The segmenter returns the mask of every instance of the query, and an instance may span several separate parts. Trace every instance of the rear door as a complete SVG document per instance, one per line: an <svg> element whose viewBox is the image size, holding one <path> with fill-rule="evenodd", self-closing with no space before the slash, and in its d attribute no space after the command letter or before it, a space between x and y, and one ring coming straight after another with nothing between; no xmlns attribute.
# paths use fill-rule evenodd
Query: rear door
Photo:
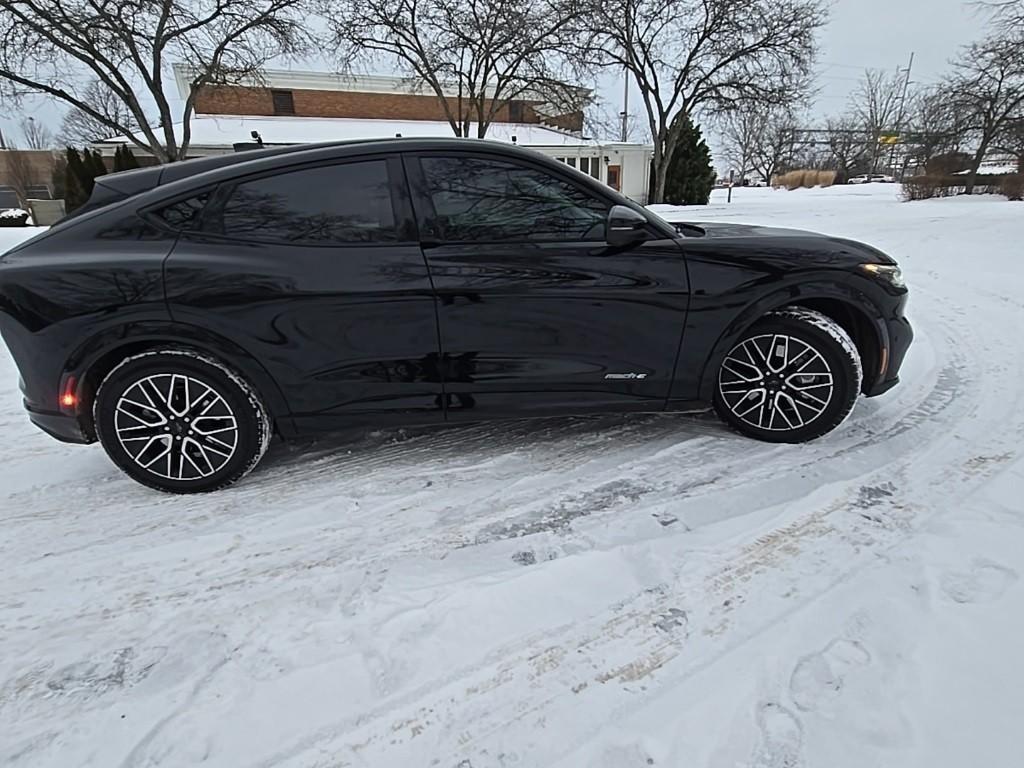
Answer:
<svg viewBox="0 0 1024 768"><path fill-rule="evenodd" d="M449 420L482 416L662 408L668 395L688 304L687 271L678 242L662 235L630 247L610 247L605 240L605 223L611 203L571 170L557 171L546 163L476 152L447 151L404 155L426 257L437 298L443 372Z"/></svg>
<svg viewBox="0 0 1024 768"><path fill-rule="evenodd" d="M394 417L399 422L443 421L435 302L416 232L400 159L396 156L361 156L329 165L293 166L220 185L207 201L183 201L159 215L194 219L193 209L206 205L199 223L179 225L184 231L166 264L166 297L174 321L200 327L232 342L258 360L278 382L299 428L333 428Z"/></svg>

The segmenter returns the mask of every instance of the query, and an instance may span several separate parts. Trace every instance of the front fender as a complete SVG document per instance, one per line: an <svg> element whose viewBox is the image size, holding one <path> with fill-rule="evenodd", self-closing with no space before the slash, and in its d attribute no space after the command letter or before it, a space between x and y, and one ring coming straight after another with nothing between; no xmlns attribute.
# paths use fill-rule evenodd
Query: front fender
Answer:
<svg viewBox="0 0 1024 768"><path fill-rule="evenodd" d="M858 313L875 334L874 340L881 348L888 345L888 331L878 306L866 292L874 288L858 276L841 273L811 277L804 274L797 280L741 302L719 302L713 297L695 295L683 343L685 364L681 365L673 387L673 399L696 399L706 403L712 400L718 371L724 358L749 328L768 312L788 305L820 301L840 302L848 309Z"/></svg>

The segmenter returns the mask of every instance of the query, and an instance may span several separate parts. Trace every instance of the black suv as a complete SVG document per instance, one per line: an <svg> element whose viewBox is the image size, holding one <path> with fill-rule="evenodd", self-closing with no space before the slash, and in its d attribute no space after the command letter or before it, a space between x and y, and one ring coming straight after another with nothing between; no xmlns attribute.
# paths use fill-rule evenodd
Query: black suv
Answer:
<svg viewBox="0 0 1024 768"><path fill-rule="evenodd" d="M907 293L895 262L874 248L852 241L798 231L726 224L673 225L572 168L521 148L483 141L395 139L283 148L203 159L102 177L85 209L0 257L0 328L21 372L25 404L33 423L62 441L100 441L116 465L142 484L172 492L210 491L236 481L257 464L275 432L282 437L365 425L442 423L524 416L714 408L734 429L761 440L799 443L828 433L847 417L859 395L876 396L892 387L913 334L903 314Z"/></svg>

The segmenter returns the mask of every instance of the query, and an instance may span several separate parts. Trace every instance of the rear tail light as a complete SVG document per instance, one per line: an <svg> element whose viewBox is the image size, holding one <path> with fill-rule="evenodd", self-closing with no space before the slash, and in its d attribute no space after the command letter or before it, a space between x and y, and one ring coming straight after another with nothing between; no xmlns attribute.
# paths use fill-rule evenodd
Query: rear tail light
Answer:
<svg viewBox="0 0 1024 768"><path fill-rule="evenodd" d="M59 404L63 410L74 410L77 404L76 386L77 382L75 376L69 376L65 381L59 399Z"/></svg>

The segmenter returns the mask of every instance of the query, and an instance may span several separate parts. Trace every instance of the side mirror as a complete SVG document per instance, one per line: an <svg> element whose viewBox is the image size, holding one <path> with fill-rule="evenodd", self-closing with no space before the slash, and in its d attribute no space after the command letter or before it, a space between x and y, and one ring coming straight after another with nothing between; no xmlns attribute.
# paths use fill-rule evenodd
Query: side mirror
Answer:
<svg viewBox="0 0 1024 768"><path fill-rule="evenodd" d="M622 205L613 205L608 214L606 238L608 244L615 246L624 246L640 242L647 238L646 226L648 222L643 215L629 207Z"/></svg>

